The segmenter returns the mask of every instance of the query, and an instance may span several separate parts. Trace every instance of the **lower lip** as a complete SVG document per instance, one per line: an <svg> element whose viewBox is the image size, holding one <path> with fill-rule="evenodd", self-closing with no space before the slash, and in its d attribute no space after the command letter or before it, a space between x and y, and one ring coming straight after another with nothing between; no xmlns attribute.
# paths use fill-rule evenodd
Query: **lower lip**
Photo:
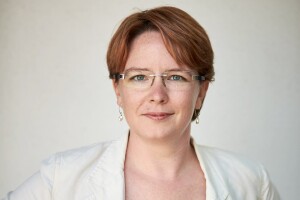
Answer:
<svg viewBox="0 0 300 200"><path fill-rule="evenodd" d="M170 114L160 114L158 115L148 114L143 115L153 120L157 120L157 121L166 119L170 117L172 115Z"/></svg>

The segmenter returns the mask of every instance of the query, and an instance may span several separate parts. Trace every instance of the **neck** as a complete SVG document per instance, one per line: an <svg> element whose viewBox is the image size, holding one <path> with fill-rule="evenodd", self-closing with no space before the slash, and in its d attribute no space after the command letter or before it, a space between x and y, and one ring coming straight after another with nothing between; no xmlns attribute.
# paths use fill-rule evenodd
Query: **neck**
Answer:
<svg viewBox="0 0 300 200"><path fill-rule="evenodd" d="M131 133L129 139L126 156L125 168L143 175L155 178L172 180L184 173L191 166L191 162L196 163L198 162L193 148L190 142L190 135L188 130L188 133L182 135L175 139L167 139L161 140L157 139L153 140L146 139L139 137L136 133Z"/></svg>

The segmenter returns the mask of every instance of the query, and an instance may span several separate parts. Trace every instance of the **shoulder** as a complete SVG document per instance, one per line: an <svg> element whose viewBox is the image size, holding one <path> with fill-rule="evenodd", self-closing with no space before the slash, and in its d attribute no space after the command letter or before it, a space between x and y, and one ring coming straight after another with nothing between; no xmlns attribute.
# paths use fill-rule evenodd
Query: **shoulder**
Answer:
<svg viewBox="0 0 300 200"><path fill-rule="evenodd" d="M52 155L48 158L43 161L42 163L43 167L54 165L58 165L62 166L67 165L72 165L75 163L80 163L82 164L86 162L90 162L94 160L96 160L100 157L112 146L116 145L118 142L118 140L112 140L114 141L109 141L93 144L86 146L72 149L56 153Z"/></svg>
<svg viewBox="0 0 300 200"><path fill-rule="evenodd" d="M93 173L97 167L101 167L102 161L109 162L109 159L113 159L121 156L122 148L122 140L113 140L111 141L103 142L69 150L57 153L51 156L47 159L43 161L40 169L40 173L44 181L52 188L61 184L72 183L72 184L81 182L87 180Z"/></svg>
<svg viewBox="0 0 300 200"><path fill-rule="evenodd" d="M48 159L47 159L42 163L47 163L48 161L53 162L53 158L57 159L55 160L56 164L58 162L62 165L73 164L71 163L82 162L89 162L92 160L97 159L102 156L105 152L111 148L111 147L116 146L120 143L120 140L110 140L112 141L107 141L77 148L72 149L56 153Z"/></svg>
<svg viewBox="0 0 300 200"><path fill-rule="evenodd" d="M279 199L276 191L272 185L267 172L263 165L259 162L248 158L242 155L237 154L229 151L223 150L216 148L199 145L196 144L195 147L197 153L200 161L205 169L207 175L211 180L213 185L217 182L222 182L222 185L228 190L230 195L234 196L238 199L248 199L249 195L254 195L253 198L258 197L262 199Z"/></svg>
<svg viewBox="0 0 300 200"><path fill-rule="evenodd" d="M107 167L116 166L112 161L114 161L118 158L122 158L123 147L126 141L127 140L115 140L91 145L62 152L57 153L51 156L47 159L43 161L40 170L21 185L14 191L9 193L6 198L9 199L53 199L57 197L59 199L73 199L77 195L88 195L92 192L87 188L90 178L94 175L97 168L104 168L107 163Z"/></svg>
<svg viewBox="0 0 300 200"><path fill-rule="evenodd" d="M199 152L199 156L206 168L212 168L221 176L227 181L233 180L240 181L245 181L245 178L247 178L247 182L260 183L260 179L265 175L266 171L262 164L257 161L248 158L242 155L228 151L212 147L203 146L201 145L197 145L197 151Z"/></svg>
<svg viewBox="0 0 300 200"><path fill-rule="evenodd" d="M214 165L215 166L219 166L219 168L227 169L225 170L227 171L231 169L234 170L245 170L246 172L259 173L263 168L263 166L257 161L248 158L242 155L225 150L219 149L217 148L204 146L200 145L196 145L196 147L199 152L201 157L207 162Z"/></svg>

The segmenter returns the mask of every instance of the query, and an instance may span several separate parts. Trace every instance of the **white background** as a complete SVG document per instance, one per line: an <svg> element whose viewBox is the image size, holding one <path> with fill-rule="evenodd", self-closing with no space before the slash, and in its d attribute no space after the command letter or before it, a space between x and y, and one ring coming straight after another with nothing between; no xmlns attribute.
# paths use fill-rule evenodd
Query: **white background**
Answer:
<svg viewBox="0 0 300 200"><path fill-rule="evenodd" d="M163 5L177 6L192 15L207 31L211 39L215 54L216 81L210 86L200 120L200 126L193 125L193 135L199 143L217 147L240 153L263 163L267 169L282 198L287 200L298 199L300 194L300 148L299 139L300 122L299 118L300 86L300 2L296 0L254 0L250 1L230 0L177 0L171 1L155 0L151 1L81 0L0 0L0 196L15 188L29 176L39 169L40 161L56 152L97 142L116 138L125 133L127 125L118 121L118 109L106 67L105 56L109 41L117 26L124 17L138 10Z"/></svg>

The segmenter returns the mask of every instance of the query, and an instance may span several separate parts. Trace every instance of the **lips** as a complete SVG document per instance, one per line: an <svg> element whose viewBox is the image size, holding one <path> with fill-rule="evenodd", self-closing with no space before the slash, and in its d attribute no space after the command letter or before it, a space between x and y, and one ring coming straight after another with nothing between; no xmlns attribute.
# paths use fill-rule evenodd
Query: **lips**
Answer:
<svg viewBox="0 0 300 200"><path fill-rule="evenodd" d="M147 117L153 120L163 120L168 118L173 115L173 113L161 112L149 112L142 115L146 117Z"/></svg>

